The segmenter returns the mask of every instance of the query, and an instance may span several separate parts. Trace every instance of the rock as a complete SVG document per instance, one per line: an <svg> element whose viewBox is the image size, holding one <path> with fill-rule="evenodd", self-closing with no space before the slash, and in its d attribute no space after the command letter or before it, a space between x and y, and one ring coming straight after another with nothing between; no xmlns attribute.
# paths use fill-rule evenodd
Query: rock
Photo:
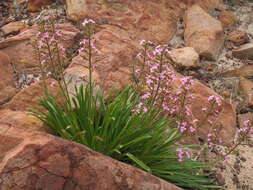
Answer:
<svg viewBox="0 0 253 190"><path fill-rule="evenodd" d="M167 41L172 38L176 31L176 26L177 22L178 14L173 8L166 3L160 0L154 1L148 1L144 0L134 1L130 0L120 1L107 1L99 2L91 0L66 0L67 14L69 19L76 21L81 21L85 18L91 18L95 19L98 24L103 25L108 24L119 28L128 32L132 39L141 40L150 40L155 42L160 43ZM159 10L158 12L155 10Z"/></svg>
<svg viewBox="0 0 253 190"><path fill-rule="evenodd" d="M14 96L11 101L6 104L3 105L3 108L8 109L22 111L28 111L32 108L36 108L41 109L41 108L38 104L40 99L44 96L44 82L42 81L38 82L36 82L27 87L28 88L23 89ZM60 99L61 95L59 88L57 86L53 87L49 86L53 83L56 83L56 81L52 79L47 79L46 82L46 84L48 88L48 92L54 96L57 98L55 99Z"/></svg>
<svg viewBox="0 0 253 190"><path fill-rule="evenodd" d="M48 132L46 133L52 132L48 127L44 126L43 122L33 116L32 116L30 112L18 111L14 111L7 109L4 109L0 110L0 123L8 124L12 126L18 126L23 127L29 129L36 130L34 131Z"/></svg>
<svg viewBox="0 0 253 190"><path fill-rule="evenodd" d="M42 133L32 131L16 126L0 125L0 182L0 189L7 190L27 190L32 189L55 190L117 190L122 189L141 190L145 189L156 190L178 190L182 189L173 185L132 166L115 160L94 151L80 144L68 141Z"/></svg>
<svg viewBox="0 0 253 190"><path fill-rule="evenodd" d="M44 7L48 5L54 1L56 0L29 0L28 3L28 5L27 10L31 12L34 12L39 11Z"/></svg>
<svg viewBox="0 0 253 190"><path fill-rule="evenodd" d="M75 90L76 86L78 89L82 84L85 86L89 80L89 72L88 68L86 68L82 66L74 66L65 70L65 79L67 83L68 87L68 91L72 97L73 94L75 94ZM93 71L92 74L92 82L95 83L100 80L98 80L98 75L96 71Z"/></svg>
<svg viewBox="0 0 253 190"><path fill-rule="evenodd" d="M248 59L253 60L253 41L252 43L248 43L241 46L239 48L232 51L232 55L236 58L243 59Z"/></svg>
<svg viewBox="0 0 253 190"><path fill-rule="evenodd" d="M9 100L14 96L16 92L14 80L13 73L9 56L4 53L0 51L0 105L8 101Z"/></svg>
<svg viewBox="0 0 253 190"><path fill-rule="evenodd" d="M231 32L230 32L227 37L227 41L228 40L237 44L241 45L246 43L249 39L247 33L243 31L239 30L235 30Z"/></svg>
<svg viewBox="0 0 253 190"><path fill-rule="evenodd" d="M37 67L38 62L35 57L34 54L34 50L31 44L31 39L33 39L38 31L38 27L36 26L31 27L33 28L28 29L17 35L6 39L1 41L0 42L0 50L7 54L11 59L15 67L18 71L21 71L25 69ZM63 35L63 39L62 44L65 48L71 48L75 41L75 38L78 36L79 30L74 27L73 25L66 23L63 24L60 24L56 25L57 30L58 30L62 31Z"/></svg>
<svg viewBox="0 0 253 190"><path fill-rule="evenodd" d="M8 24L4 25L1 29L3 31L4 35L15 34L19 32L26 27L26 24L20 21L15 21L17 22L11 22Z"/></svg>
<svg viewBox="0 0 253 190"><path fill-rule="evenodd" d="M193 49L195 48L189 47L184 47L186 48L175 49L170 51L169 54L170 57L173 62L177 65L183 67L198 67L199 65L199 57L198 53Z"/></svg>
<svg viewBox="0 0 253 190"><path fill-rule="evenodd" d="M224 29L225 28L231 27L235 25L236 25L238 21L237 20L237 19L234 14L230 11L222 10L224 11L221 11L218 18L220 21Z"/></svg>
<svg viewBox="0 0 253 190"><path fill-rule="evenodd" d="M239 76L246 77L252 77L253 75L253 65L245 65L237 69L227 71L222 73L221 76L226 77L241 77Z"/></svg>
<svg viewBox="0 0 253 190"><path fill-rule="evenodd" d="M185 28L184 37L186 44L186 46L193 47L199 54L199 55L211 60L216 60L218 57L221 50L223 46L224 40L224 35L222 26L220 22L211 16L206 12L199 6L198 5L194 5L187 9L184 19L185 24Z"/></svg>
<svg viewBox="0 0 253 190"><path fill-rule="evenodd" d="M252 81L247 79L243 77L240 77L240 81L239 84L241 89L243 93L246 98L246 102L250 105L248 106L253 106L253 83Z"/></svg>
<svg viewBox="0 0 253 190"><path fill-rule="evenodd" d="M100 87L104 90L106 94L114 88L121 89L125 87L131 80L131 74L132 64L136 56L139 51L137 46L131 39L129 35L126 31L122 30L117 27L108 25L104 26L102 30L95 34L94 38L99 39L98 41L94 42L95 45L100 52L100 53L94 56L94 59L101 60L97 64L96 69L95 69L99 79L97 82ZM82 59L82 54L80 54L73 58L70 67L83 65L88 66L87 60Z"/></svg>

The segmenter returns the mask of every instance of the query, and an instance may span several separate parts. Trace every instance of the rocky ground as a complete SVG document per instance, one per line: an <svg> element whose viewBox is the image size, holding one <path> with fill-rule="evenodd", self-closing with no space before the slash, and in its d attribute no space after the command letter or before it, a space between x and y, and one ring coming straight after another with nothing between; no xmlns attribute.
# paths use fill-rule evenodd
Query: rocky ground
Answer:
<svg viewBox="0 0 253 190"><path fill-rule="evenodd" d="M105 91L115 86L121 88L130 80L130 66L140 49L139 41L143 39L152 41L158 44L168 44L171 48L170 55L172 63L179 79L183 75L192 75L196 81L194 96L198 97L191 105L192 112L199 118L203 117L199 111L203 105L207 104L207 97L214 94L219 94L224 98L223 105L223 111L218 117L223 127L220 135L224 138L225 142L230 142L245 117L253 120L253 2L237 0L228 1L225 5L217 0L194 1L190 0L172 0L168 2L159 0L155 3L142 0L134 2L129 0L123 1L97 1L87 0L70 2L70 0L63 1L17 0L0 1L0 113L0 123L11 124L48 132L41 123L26 115L30 106L36 106L38 98L42 95L41 88L38 82L40 77L37 71L37 60L32 56L33 51L30 41L38 30L36 26L41 19L48 15L57 15L57 28L63 32L64 38L63 45L69 50L67 55L72 61L66 71L67 76L73 78L78 82L78 77L88 72L78 65L85 63L77 51L79 42L82 37L80 30L80 21L87 16L96 20L98 27L96 35L101 41L96 44L102 54L99 58L103 58L95 73L96 79L99 84ZM252 160L253 156L252 140L247 145L243 145L223 164L215 168L216 178L219 185L224 185L227 190L253 190ZM202 139L206 139L208 126L204 126L197 135ZM216 156L211 152L207 159L211 159ZM6 167L0 164L0 178L1 176L1 167ZM51 90L57 96L57 90Z"/></svg>

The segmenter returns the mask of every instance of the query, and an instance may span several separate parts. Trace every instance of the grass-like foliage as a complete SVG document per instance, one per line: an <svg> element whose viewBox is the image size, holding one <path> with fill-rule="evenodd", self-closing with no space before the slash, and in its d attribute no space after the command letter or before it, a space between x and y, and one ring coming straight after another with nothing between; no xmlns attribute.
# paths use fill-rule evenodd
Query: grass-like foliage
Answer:
<svg viewBox="0 0 253 190"><path fill-rule="evenodd" d="M102 153L115 159L131 164L159 177L171 182L179 186L192 189L210 189L213 181L200 173L201 169L206 168L207 164L200 162L185 158L182 162L178 160L177 149L189 147L194 145L182 146L175 145L182 135L178 132L178 128L173 128L175 125L174 120L163 117L159 110L155 106L150 108L147 112L142 111L134 112L135 108L140 102L139 94L130 86L109 101L106 101L102 94L96 93L96 95L92 95L91 88L87 86L76 89L76 94L72 99L71 103L66 100L64 107L57 103L54 97L48 95L40 101L40 105L47 111L38 110L34 111L34 115L45 123L59 135L69 140L83 144L98 152Z"/></svg>

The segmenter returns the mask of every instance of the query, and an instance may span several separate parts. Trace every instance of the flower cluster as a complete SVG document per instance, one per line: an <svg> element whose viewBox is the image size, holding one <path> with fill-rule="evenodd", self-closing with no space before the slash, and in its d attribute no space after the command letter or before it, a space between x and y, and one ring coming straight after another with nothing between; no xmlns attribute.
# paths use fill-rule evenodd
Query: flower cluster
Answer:
<svg viewBox="0 0 253 190"><path fill-rule="evenodd" d="M178 161L181 162L182 162L184 158L191 159L192 156L189 148L177 148L176 151L178 154Z"/></svg>
<svg viewBox="0 0 253 190"><path fill-rule="evenodd" d="M96 24L94 20L90 19L85 19L82 24L84 28L84 38L79 44L80 47L78 51L79 55L81 55L82 58L87 61L88 64L87 67L91 72L96 66L96 64L98 60L95 59L96 56L94 55L97 55L101 53L97 48L95 44L99 39L95 37L94 36L95 31L94 30L95 24Z"/></svg>
<svg viewBox="0 0 253 190"><path fill-rule="evenodd" d="M45 21L43 21L39 27L39 32L37 32L36 36L32 45L33 45L35 51L36 59L37 57L39 63L38 65L41 71L41 76L43 80L47 78L47 77L51 77L59 81L63 79L63 74L65 66L67 65L66 51L65 47L59 42L63 40L63 34L61 31L57 30L54 22L53 18L49 17L49 19ZM56 86L52 84L51 86Z"/></svg>
<svg viewBox="0 0 253 190"><path fill-rule="evenodd" d="M186 117L188 118L192 117L191 109L190 109L189 105L194 98L191 92L194 84L194 80L190 76L182 77L178 77L173 69L169 63L168 55L169 49L167 45L161 45L155 46L153 42L142 40L139 45L143 46L144 51L136 56L141 60L141 63L134 68L134 76L138 79L136 83L138 89L145 89L141 96L142 102L141 106L138 107L134 110L137 111L140 109L147 111L150 106L158 106L165 115L174 117L178 119L176 122L181 133L185 133L187 132L194 133L195 131L194 123L196 123L196 119L192 119L192 122L186 121ZM147 106L144 102L151 102L151 105ZM178 87L174 88L176 83L178 83Z"/></svg>

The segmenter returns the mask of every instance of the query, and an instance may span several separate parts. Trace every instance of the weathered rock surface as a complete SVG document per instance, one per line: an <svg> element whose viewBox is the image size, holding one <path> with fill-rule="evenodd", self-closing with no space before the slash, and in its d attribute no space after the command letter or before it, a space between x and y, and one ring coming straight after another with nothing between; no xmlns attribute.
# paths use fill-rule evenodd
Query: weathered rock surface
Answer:
<svg viewBox="0 0 253 190"><path fill-rule="evenodd" d="M43 81L37 82L36 82L27 87L28 88L23 89L14 96L11 100L11 101L3 105L3 108L8 109L20 111L28 111L32 108L42 108L38 106L39 99L40 100L44 95L44 82ZM56 83L56 81L52 79L47 79L46 81L46 85L50 94L56 97L56 99L60 99L61 95L59 88L56 86L52 87L51 85L52 83Z"/></svg>
<svg viewBox="0 0 253 190"><path fill-rule="evenodd" d="M198 53L193 49L195 48L189 47L184 47L186 48L175 49L170 51L169 54L169 55L171 59L177 66L184 67L198 67L199 65L199 57Z"/></svg>
<svg viewBox="0 0 253 190"><path fill-rule="evenodd" d="M240 83L239 81L240 87L243 93L246 98L246 102L251 106L253 106L253 83L252 81L247 79L243 77L240 77Z"/></svg>
<svg viewBox="0 0 253 190"><path fill-rule="evenodd" d="M218 19L219 19L224 29L225 28L231 27L237 24L237 19L234 14L230 11L223 10L219 15Z"/></svg>
<svg viewBox="0 0 253 190"><path fill-rule="evenodd" d="M26 130L16 126L0 125L0 182L0 190L37 190L41 189L46 190L117 190L122 189L141 190L145 189L154 190L181 190L179 188L140 170L131 166L112 159L89 149L82 145L41 133Z"/></svg>
<svg viewBox="0 0 253 190"><path fill-rule="evenodd" d="M13 73L9 56L4 53L0 51L0 105L4 103L14 96L16 92L14 81Z"/></svg>
<svg viewBox="0 0 253 190"><path fill-rule="evenodd" d="M230 32L227 37L227 41L228 40L237 44L241 45L245 43L249 40L247 33L243 31L239 30L235 30L231 32Z"/></svg>
<svg viewBox="0 0 253 190"><path fill-rule="evenodd" d="M198 5L194 5L189 8L188 9L186 13L184 18L185 26L184 38L186 43L186 46L193 47L199 54L199 55L207 58L212 60L216 60L218 57L221 50L223 46L224 40L224 35L222 26L220 22L211 16L199 6Z"/></svg>
<svg viewBox="0 0 253 190"><path fill-rule="evenodd" d="M7 109L3 109L1 110L0 111L0 123L8 124L12 126L18 126L37 131L47 132L47 133L51 132L48 127L44 126L43 122L33 116L32 116L30 112L18 111L14 111Z"/></svg>
<svg viewBox="0 0 253 190"><path fill-rule="evenodd" d="M17 22L11 22L3 26L1 29L3 31L4 35L10 35L8 34L18 33L18 32L26 27L26 24L20 21L15 21Z"/></svg>
<svg viewBox="0 0 253 190"><path fill-rule="evenodd" d="M22 70L26 68L32 68L36 67L38 63L34 56L34 51L31 43L31 39L33 39L38 31L37 25L15 36L8 38L4 40L0 41L0 50L7 54L11 59L13 63L18 71ZM80 31L70 24L66 23L64 24L60 24L56 26L57 30L61 30L62 34L63 32L63 36L62 45L66 48L68 48L72 46L74 42L75 38L79 32Z"/></svg>
<svg viewBox="0 0 253 190"><path fill-rule="evenodd" d="M138 48L135 42L133 42L127 32L115 26L105 25L102 30L95 34L94 38L100 39L94 43L95 45L100 52L99 54L94 56L94 60L95 59L101 60L97 64L95 69L98 75L99 80L97 81L99 86L100 86L106 91L111 90L109 89L116 88L121 89L127 85L131 81L131 77L130 75L132 67L133 62L138 52ZM72 59L72 63L69 67L84 65L88 65L87 61L82 58L82 54L81 54Z"/></svg>
<svg viewBox="0 0 253 190"><path fill-rule="evenodd" d="M225 77L241 77L239 76L248 77L252 77L253 75L253 65L246 65L244 66L243 66L237 69L227 71L222 73L221 75Z"/></svg>
<svg viewBox="0 0 253 190"><path fill-rule="evenodd" d="M253 41L252 43L248 43L241 46L239 48L232 51L232 55L236 58L243 59L248 59L253 60Z"/></svg>
<svg viewBox="0 0 253 190"><path fill-rule="evenodd" d="M134 1L130 0L120 1L103 1L99 2L91 0L66 0L67 14L70 19L76 21L81 21L87 17L95 19L97 23L102 25L107 24L116 26L121 29L127 31L130 35L132 39L136 39L138 40L142 39L149 40L161 43L169 40L175 34L176 30L176 24L178 16L173 10L171 6L170 8L171 3L166 3L162 0L150 1L142 0Z"/></svg>

